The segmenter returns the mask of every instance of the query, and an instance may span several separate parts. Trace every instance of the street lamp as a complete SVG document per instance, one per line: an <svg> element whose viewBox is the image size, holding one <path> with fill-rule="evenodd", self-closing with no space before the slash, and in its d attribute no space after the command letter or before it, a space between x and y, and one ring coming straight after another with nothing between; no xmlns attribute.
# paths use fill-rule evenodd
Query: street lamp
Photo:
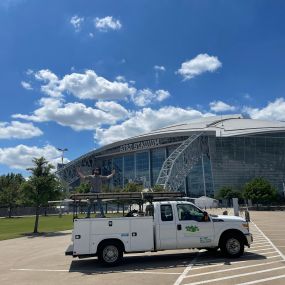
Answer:
<svg viewBox="0 0 285 285"><path fill-rule="evenodd" d="M67 148L61 149L62 148L57 148L58 150L62 152L61 158L62 162L62 166L63 166L64 152L68 151L68 149Z"/></svg>

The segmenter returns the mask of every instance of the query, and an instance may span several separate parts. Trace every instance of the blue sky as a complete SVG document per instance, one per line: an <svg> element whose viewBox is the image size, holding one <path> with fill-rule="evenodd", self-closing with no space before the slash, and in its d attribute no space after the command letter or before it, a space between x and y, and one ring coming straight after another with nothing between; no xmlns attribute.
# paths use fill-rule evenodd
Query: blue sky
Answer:
<svg viewBox="0 0 285 285"><path fill-rule="evenodd" d="M53 163L58 162L60 155L56 147L68 147L66 158L71 160L99 146L167 125L192 120L203 116L233 113L241 113L256 119L285 120L284 80L285 52L285 1L202 1L127 1L17 0L0 0L0 82L1 106L0 129L0 175L11 171L25 173L25 168L29 166L32 157L44 155Z"/></svg>

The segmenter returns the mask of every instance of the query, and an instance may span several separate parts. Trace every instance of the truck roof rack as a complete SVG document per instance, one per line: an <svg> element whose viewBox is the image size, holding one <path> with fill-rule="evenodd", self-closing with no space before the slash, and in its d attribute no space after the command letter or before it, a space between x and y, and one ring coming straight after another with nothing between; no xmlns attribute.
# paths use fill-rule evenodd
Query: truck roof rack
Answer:
<svg viewBox="0 0 285 285"><path fill-rule="evenodd" d="M161 201L182 199L185 195L185 193L179 192L172 192L166 191L168 192L123 192L115 193L117 192L101 193L80 193L72 194L69 198L73 200L73 220L78 218L78 208L82 202L86 203L86 200L91 200L95 201L99 199L107 202L114 201L112 202L125 201L133 201L137 200L138 204L141 205L145 202ZM124 207L123 210L124 212Z"/></svg>
<svg viewBox="0 0 285 285"><path fill-rule="evenodd" d="M84 199L95 200L101 199L102 200L139 200L148 201L150 202L156 200L163 200L176 199L181 198L185 196L185 193L181 192L172 192L166 191L168 192L122 192L118 193L114 192L104 193L84 193L72 194L70 197L74 202L84 200Z"/></svg>

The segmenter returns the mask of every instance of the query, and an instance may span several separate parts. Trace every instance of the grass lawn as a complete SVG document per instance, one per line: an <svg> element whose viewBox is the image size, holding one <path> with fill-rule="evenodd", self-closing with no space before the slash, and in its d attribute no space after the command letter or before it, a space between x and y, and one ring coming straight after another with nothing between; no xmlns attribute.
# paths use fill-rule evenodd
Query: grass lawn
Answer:
<svg viewBox="0 0 285 285"><path fill-rule="evenodd" d="M20 237L33 232L35 217L18 217L14 218L0 218L0 240L2 240ZM40 216L39 221L39 232L52 232L71 229L73 223L72 219L72 215L65 215L60 218L56 215L57 216Z"/></svg>
<svg viewBox="0 0 285 285"><path fill-rule="evenodd" d="M33 232L34 226L35 217L16 217L14 218L0 218L0 240L2 240L14 238L21 237ZM58 215L54 215L50 216L40 216L39 221L39 232L53 232L65 230L72 229L73 226L72 215L63 215L60 219ZM117 216L117 214L107 214L108 217L112 217Z"/></svg>

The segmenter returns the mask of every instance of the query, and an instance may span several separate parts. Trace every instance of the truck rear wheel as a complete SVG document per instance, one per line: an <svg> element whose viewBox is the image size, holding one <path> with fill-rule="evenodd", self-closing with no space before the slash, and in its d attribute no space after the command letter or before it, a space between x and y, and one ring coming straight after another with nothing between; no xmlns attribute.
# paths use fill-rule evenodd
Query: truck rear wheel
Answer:
<svg viewBox="0 0 285 285"><path fill-rule="evenodd" d="M117 243L111 242L106 242L108 243L104 243L100 248L98 254L98 258L100 262L108 266L113 266L118 265L121 261L123 257L123 251L121 245Z"/></svg>
<svg viewBox="0 0 285 285"><path fill-rule="evenodd" d="M243 254L244 250L244 243L243 239L240 235L232 233L233 234L229 233L222 239L220 247L223 254L228 257L232 258L239 257Z"/></svg>

